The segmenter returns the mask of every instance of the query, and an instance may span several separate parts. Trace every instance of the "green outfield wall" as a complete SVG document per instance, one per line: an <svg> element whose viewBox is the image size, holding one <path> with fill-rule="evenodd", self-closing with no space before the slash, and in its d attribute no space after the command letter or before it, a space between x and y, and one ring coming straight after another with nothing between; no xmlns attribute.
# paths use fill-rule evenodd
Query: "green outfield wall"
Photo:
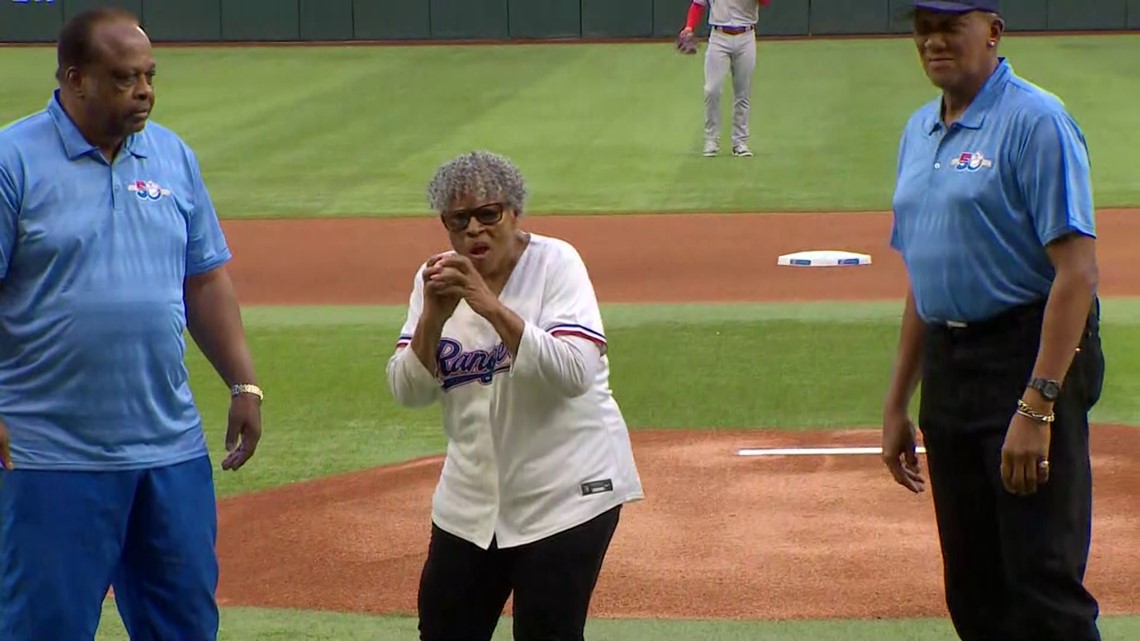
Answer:
<svg viewBox="0 0 1140 641"><path fill-rule="evenodd" d="M449 40L593 38L660 38L673 36L683 23L689 0L0 0L0 42L52 42L67 17L96 4L120 5L137 13L155 42L222 41L393 40L445 39ZM909 27L901 15L911 0L774 0L764 11L758 31L761 35L791 36L902 33ZM1009 31L1140 30L1140 0L1003 0Z"/></svg>

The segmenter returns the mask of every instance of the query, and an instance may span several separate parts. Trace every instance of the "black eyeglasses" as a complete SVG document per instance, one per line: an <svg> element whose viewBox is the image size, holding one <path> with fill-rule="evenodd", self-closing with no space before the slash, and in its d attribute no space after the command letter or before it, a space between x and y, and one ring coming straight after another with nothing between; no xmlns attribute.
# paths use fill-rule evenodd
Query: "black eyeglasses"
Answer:
<svg viewBox="0 0 1140 641"><path fill-rule="evenodd" d="M505 209L504 203L490 203L475 208L456 210L441 214L441 220L448 229L455 232L460 232L466 230L471 219L475 218L481 225L488 226L495 225L502 219Z"/></svg>

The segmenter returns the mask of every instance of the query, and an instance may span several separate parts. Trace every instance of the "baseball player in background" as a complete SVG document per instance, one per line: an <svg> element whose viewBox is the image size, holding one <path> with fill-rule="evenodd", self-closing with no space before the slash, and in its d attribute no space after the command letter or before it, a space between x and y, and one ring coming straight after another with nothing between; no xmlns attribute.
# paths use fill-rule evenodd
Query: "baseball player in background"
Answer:
<svg viewBox="0 0 1140 641"><path fill-rule="evenodd" d="M705 8L709 8L710 35L705 57L704 80L704 100L705 110L703 155L710 157L719 154L721 119L721 101L725 77L731 72L734 96L731 140L733 156L749 157L753 155L749 147L750 133L750 94L756 59L755 26L759 19L759 5L769 6L770 0L693 0L689 8L686 24L678 36L678 48L685 53L696 53L695 29L699 24Z"/></svg>
<svg viewBox="0 0 1140 641"><path fill-rule="evenodd" d="M431 536L419 586L418 607L420 641L490 641L509 595L514 594L514 640L519 641L582 641L590 600L623 505L644 498L626 425L608 384L607 343L595 292L580 254L565 241L519 230L527 186L510 160L488 152L471 152L446 163L429 183L430 206L438 212L453 250L430 258L415 272L406 322L386 368L390 391L402 406L425 407L439 400L449 446L433 500Z"/></svg>

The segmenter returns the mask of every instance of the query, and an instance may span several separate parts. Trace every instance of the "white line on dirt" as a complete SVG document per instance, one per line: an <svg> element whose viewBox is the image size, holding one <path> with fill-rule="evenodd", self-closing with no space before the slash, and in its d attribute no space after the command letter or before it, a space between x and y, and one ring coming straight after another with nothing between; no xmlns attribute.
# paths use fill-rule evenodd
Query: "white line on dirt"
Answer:
<svg viewBox="0 0 1140 641"><path fill-rule="evenodd" d="M737 455L742 456L806 456L821 455L825 456L840 455L877 455L882 453L881 447L823 447L819 448L800 447L796 448L746 448L738 450ZM926 449L920 446L915 449L917 453L924 454Z"/></svg>

